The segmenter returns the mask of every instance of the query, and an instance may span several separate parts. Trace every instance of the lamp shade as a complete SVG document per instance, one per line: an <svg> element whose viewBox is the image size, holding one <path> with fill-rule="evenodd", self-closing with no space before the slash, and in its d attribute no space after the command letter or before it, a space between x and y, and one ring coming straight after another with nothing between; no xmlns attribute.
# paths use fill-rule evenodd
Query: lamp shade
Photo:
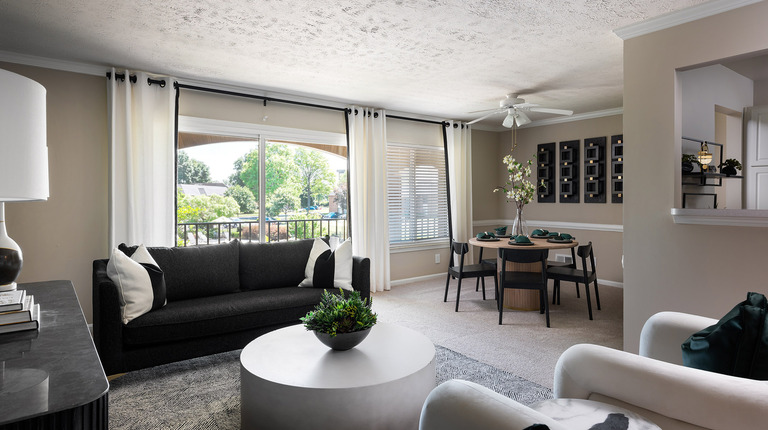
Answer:
<svg viewBox="0 0 768 430"><path fill-rule="evenodd" d="M6 202L36 200L46 200L49 196L48 165L48 155L46 135L46 90L42 85L26 77L4 70L0 70L0 201Z"/></svg>

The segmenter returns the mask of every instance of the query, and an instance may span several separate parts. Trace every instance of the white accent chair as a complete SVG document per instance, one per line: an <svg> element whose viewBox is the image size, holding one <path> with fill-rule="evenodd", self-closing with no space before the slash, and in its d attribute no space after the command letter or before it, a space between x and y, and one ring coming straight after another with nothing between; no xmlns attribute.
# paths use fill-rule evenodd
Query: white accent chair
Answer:
<svg viewBox="0 0 768 430"><path fill-rule="evenodd" d="M661 312L651 317L643 327L638 355L597 345L581 344L573 346L562 354L555 368L554 398L571 398L592 400L614 405L638 413L665 430L709 429L713 430L758 429L768 427L768 382L730 376L682 366L681 344L692 334L718 321L713 319L675 312ZM547 424L552 430L564 428L550 418L495 392L471 382L452 380L440 385L431 392L422 408L420 430L452 430L481 428L487 430L522 429L535 423Z"/></svg>

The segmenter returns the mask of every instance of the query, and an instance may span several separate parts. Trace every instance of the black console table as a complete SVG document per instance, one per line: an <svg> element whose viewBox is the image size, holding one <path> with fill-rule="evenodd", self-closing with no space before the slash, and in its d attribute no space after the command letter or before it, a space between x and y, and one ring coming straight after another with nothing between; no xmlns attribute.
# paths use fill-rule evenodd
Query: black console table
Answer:
<svg viewBox="0 0 768 430"><path fill-rule="evenodd" d="M19 284L18 288L27 290L27 294L33 294L41 309L41 327L39 331L27 331L0 334L0 414L0 430L45 429L108 429L108 392L109 386L73 287L71 281L49 281L35 283Z"/></svg>

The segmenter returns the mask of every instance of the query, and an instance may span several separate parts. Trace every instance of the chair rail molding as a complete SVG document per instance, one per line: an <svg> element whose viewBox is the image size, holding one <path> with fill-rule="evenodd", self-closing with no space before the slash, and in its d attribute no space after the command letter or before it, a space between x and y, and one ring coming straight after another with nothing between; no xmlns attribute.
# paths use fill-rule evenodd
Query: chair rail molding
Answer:
<svg viewBox="0 0 768 430"><path fill-rule="evenodd" d="M675 223L680 224L715 225L726 226L751 227L768 227L768 210L723 209L693 209L671 208L671 214Z"/></svg>
<svg viewBox="0 0 768 430"><path fill-rule="evenodd" d="M543 227L561 229L586 230L599 231L618 232L623 233L623 225L615 224L602 224L588 223L568 222L554 221L528 220L527 223L529 227ZM473 222L473 227L481 227L505 225L511 226L513 224L513 220L500 219L494 220L477 220Z"/></svg>

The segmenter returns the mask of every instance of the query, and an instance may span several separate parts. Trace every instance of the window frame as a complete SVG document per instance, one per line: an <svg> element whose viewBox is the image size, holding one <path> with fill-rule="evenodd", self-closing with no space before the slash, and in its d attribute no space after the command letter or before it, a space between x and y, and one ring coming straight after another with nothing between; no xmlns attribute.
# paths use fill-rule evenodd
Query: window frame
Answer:
<svg viewBox="0 0 768 430"><path fill-rule="evenodd" d="M183 115L177 115L177 133L185 132L190 133L203 133L251 139L258 142L259 158L259 187L260 196L264 196L266 192L266 168L266 142L271 141L279 141L320 144L347 147L347 138L346 134L253 123L187 116ZM259 214L266 214L265 199L259 198ZM266 231L265 217L259 216L259 231ZM178 202L174 200L174 231L178 225L178 220L175 215L178 209ZM265 241L267 235L260 235L260 243ZM178 160L178 145L173 151L176 151L175 160Z"/></svg>
<svg viewBox="0 0 768 430"><path fill-rule="evenodd" d="M390 251L393 253L435 249L443 248L449 245L450 241L450 235L449 214L450 208L448 202L448 175L447 166L445 166L445 149L443 146L429 145L421 145L390 141L387 145L387 201L390 202L390 176L391 172L390 157L389 149L393 147L402 148L408 148L414 151L431 151L440 154L435 164L438 169L438 181L440 180L440 173L442 173L443 185L445 192L441 202L438 202L437 212L440 212L442 208L444 213L441 217L445 227L438 227L445 230L445 237L436 237L425 239L415 239L404 241L393 242L391 229L393 224L391 211L392 207L388 204L388 216L390 227L389 235L390 241ZM440 191L440 183L438 182L438 192ZM410 175L416 175L413 170Z"/></svg>

